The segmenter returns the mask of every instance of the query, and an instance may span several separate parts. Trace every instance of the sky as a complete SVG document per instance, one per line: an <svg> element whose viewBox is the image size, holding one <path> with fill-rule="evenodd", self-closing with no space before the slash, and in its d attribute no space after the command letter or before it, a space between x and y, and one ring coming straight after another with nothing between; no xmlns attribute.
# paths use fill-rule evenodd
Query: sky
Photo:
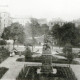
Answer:
<svg viewBox="0 0 80 80"><path fill-rule="evenodd" d="M71 20L80 18L80 0L0 0L0 12L5 11L9 12L10 13L12 17L28 17L43 18L48 18L46 19L51 20L53 18L60 18L67 21L71 21Z"/></svg>

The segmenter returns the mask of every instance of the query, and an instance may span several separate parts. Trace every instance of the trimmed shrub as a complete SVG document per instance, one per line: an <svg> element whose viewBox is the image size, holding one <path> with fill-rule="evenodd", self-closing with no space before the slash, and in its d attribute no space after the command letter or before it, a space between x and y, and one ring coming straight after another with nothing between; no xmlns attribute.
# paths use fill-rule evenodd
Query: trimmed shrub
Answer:
<svg viewBox="0 0 80 80"><path fill-rule="evenodd" d="M29 60L27 61L32 60L32 53L29 47L27 47L25 51L23 53L25 56L25 61L26 61Z"/></svg>

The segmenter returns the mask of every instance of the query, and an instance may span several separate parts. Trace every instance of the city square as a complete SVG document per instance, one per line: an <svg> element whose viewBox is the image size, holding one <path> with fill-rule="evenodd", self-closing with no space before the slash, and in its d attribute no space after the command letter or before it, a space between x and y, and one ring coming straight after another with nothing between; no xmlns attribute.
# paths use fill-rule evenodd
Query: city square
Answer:
<svg viewBox="0 0 80 80"><path fill-rule="evenodd" d="M0 80L80 80L80 10L80 1L78 0L55 0L57 1L53 0L0 0Z"/></svg>

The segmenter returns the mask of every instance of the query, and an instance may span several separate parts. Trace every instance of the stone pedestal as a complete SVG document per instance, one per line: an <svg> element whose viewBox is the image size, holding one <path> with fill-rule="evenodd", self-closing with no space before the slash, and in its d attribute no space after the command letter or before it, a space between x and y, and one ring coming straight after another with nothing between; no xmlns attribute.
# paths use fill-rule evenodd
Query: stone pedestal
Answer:
<svg viewBox="0 0 80 80"><path fill-rule="evenodd" d="M52 63L52 55L50 54L43 54L42 57L42 62L41 73L47 73L45 74L49 73L52 73L53 72Z"/></svg>

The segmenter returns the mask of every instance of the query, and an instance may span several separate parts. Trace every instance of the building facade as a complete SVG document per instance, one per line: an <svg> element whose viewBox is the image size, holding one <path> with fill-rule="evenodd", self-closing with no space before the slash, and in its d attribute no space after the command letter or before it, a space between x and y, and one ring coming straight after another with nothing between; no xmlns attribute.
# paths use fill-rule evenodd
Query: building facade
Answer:
<svg viewBox="0 0 80 80"><path fill-rule="evenodd" d="M12 20L9 13L5 12L1 12L0 15L0 34L3 32L4 28L10 26L12 22Z"/></svg>
<svg viewBox="0 0 80 80"><path fill-rule="evenodd" d="M42 25L43 24L47 24L48 23L46 18L39 18L41 19L37 19L39 24Z"/></svg>
<svg viewBox="0 0 80 80"><path fill-rule="evenodd" d="M52 19L51 22L50 20L48 24L50 31L51 29L55 24L59 24L61 26L65 23L67 22L65 22L59 18L57 19Z"/></svg>
<svg viewBox="0 0 80 80"><path fill-rule="evenodd" d="M23 25L24 27L26 23L30 22L30 19L29 18L25 18L17 17L19 18L16 17L11 19L13 20L12 21L13 23L18 22L18 23Z"/></svg>

